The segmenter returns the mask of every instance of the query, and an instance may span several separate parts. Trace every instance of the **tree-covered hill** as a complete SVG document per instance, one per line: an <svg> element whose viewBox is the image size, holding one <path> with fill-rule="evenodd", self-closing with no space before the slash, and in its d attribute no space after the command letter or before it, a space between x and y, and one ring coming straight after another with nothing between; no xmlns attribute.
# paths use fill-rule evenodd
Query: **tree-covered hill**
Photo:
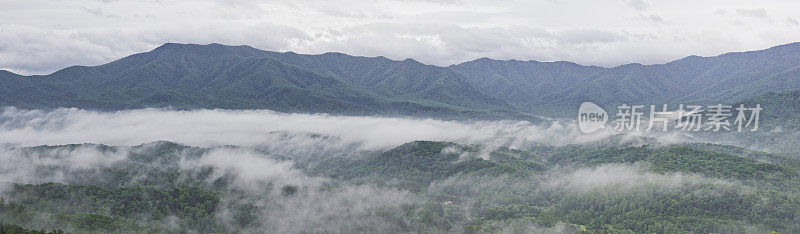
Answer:
<svg viewBox="0 0 800 234"><path fill-rule="evenodd" d="M131 147L88 145L45 146L12 149L11 153L23 158L43 160L29 175L43 182L5 184L0 203L0 218L4 228L12 230L63 230L71 232L201 232L272 231L281 230L287 222L314 222L327 230L413 232L493 232L513 230L631 232L675 233L680 232L795 232L800 230L796 220L800 206L800 161L766 153L748 152L736 147L708 144L628 146L624 145L594 144L555 146L534 146L523 149L424 141L415 141L382 152L356 151L346 155L322 153L311 158L236 147L196 148L168 142L157 142ZM104 159L90 166L71 164L89 156ZM326 209L337 211L322 217L308 216ZM303 225L294 230L315 230ZM774 163L757 159L774 158ZM7 170L3 178L15 175ZM383 224L362 226L364 222ZM62 164L47 163L61 160Z"/></svg>

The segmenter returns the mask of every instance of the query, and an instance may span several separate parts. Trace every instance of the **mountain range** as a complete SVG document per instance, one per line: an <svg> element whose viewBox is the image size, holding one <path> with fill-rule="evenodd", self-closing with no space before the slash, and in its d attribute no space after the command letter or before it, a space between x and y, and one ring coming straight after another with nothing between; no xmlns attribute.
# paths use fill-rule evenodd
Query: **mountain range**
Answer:
<svg viewBox="0 0 800 234"><path fill-rule="evenodd" d="M607 107L623 103L634 104L689 103L703 104L740 102L764 93L800 89L800 43L787 44L757 51L728 53L712 57L689 56L669 63L652 65L630 64L610 68L582 65L561 61L555 62L479 59L445 67L424 64L412 59L399 61L381 57L363 57L337 53L312 55L260 50L249 46L205 45L168 43L151 51L132 55L100 66L72 66L47 75L24 76L0 69L0 106L14 106L20 108L47 108L70 107L104 110L116 110L148 107L185 109L208 108L235 109L266 109L289 112L426 117L453 119L538 119L532 116L570 116L581 102L591 101Z"/></svg>

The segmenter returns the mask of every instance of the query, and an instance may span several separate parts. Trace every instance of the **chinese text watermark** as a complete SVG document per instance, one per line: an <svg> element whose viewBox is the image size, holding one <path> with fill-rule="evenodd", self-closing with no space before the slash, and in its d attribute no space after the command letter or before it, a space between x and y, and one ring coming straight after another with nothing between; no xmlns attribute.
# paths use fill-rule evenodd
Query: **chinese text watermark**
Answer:
<svg viewBox="0 0 800 234"><path fill-rule="evenodd" d="M649 109L644 105L634 105L622 104L617 107L617 112L614 116L613 126L616 131L638 132L643 131L671 131L671 130L692 132L707 131L715 132L724 131L757 131L760 113L763 109L760 104L750 107L740 104L736 106L719 104L706 106L698 105L688 105L680 104L670 110L668 104L658 105L649 105ZM609 116L601 107L589 102L585 102L579 107L578 126L583 133L591 133L599 129L604 128Z"/></svg>

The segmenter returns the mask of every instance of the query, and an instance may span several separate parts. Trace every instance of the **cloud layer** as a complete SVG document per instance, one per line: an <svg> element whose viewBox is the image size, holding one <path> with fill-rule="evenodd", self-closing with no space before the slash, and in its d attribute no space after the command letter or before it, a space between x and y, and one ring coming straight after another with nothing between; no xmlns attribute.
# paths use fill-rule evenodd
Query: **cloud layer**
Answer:
<svg viewBox="0 0 800 234"><path fill-rule="evenodd" d="M217 217L232 228L237 206L252 204L259 217L253 232L355 232L367 230L378 232L397 232L414 229L405 225L417 222L415 216L385 216L383 211L398 214L411 208L426 205L444 206L438 195L447 195L457 205L444 207L465 216L450 216L458 224L468 223L480 207L525 203L529 199L568 194L605 194L628 195L662 193L679 193L687 188L711 187L710 193L698 196L712 196L718 191L738 191L743 186L735 180L713 179L697 174L651 172L644 164L607 164L584 168L556 165L546 172L532 175L489 175L459 174L433 182L423 194L391 186L392 181L379 185L357 179L353 181L311 173L309 162L317 162L330 155L344 156L349 159L373 156L372 150L382 150L414 140L441 140L497 146L501 145L515 147L538 143L557 145L598 141L616 134L607 128L594 135L579 134L573 123L554 122L539 126L523 121L498 121L464 122L421 119L290 114L261 110L238 111L220 110L177 111L150 109L109 112L98 112L75 109L25 110L6 108L0 112L0 146L30 146L89 142L124 146L108 147L96 145L20 148L0 148L0 197L5 197L12 183L39 183L50 182L128 186L162 182L164 173L181 171L181 176L168 183L200 185L222 189L228 192L217 208ZM502 231L550 233L568 231L561 225L546 229L522 222ZM166 140L196 146L219 146L205 149L180 146L165 142L139 144L157 140ZM666 141L681 141L680 136L666 135ZM125 178L110 176L116 170L124 171ZM294 194L286 195L283 188L296 187ZM175 230L192 230L173 222ZM444 148L447 153L459 153L458 148ZM638 138L635 134L622 138Z"/></svg>
<svg viewBox="0 0 800 234"><path fill-rule="evenodd" d="M329 1L306 0L300 1L221 1L217 0L187 1L80 0L74 1L33 0L24 2L4 1L0 5L0 68L26 74L45 74L70 65L98 65L134 53L147 51L165 42L245 44L262 49L305 53L342 52L356 55L385 56L394 59L413 58L429 64L448 65L482 57L505 59L567 60L590 65L611 66L634 62L645 63L661 63L693 54L709 56L731 51L753 50L796 41L800 33L796 1L774 1L759 3L740 1L656 1L634 0L572 1L506 1L470 0L448 1L414 0L367 1L363 0Z"/></svg>
<svg viewBox="0 0 800 234"><path fill-rule="evenodd" d="M540 143L560 145L595 141L617 133L612 130L589 135L581 134L572 123L556 122L540 125L524 121L487 121L467 122L420 119L379 117L339 116L320 114L289 114L263 110L202 110L180 111L145 109L110 112L99 112L76 109L36 110L23 110L6 107L0 114L0 142L14 146L26 146L94 143L110 145L129 146L161 140L202 147L227 145L250 146L270 145L274 148L274 142L289 141L287 145L299 145L306 149L285 149L289 152L318 148L355 147L364 150L382 150L416 140L451 141L467 144L479 144L518 147L533 143Z"/></svg>

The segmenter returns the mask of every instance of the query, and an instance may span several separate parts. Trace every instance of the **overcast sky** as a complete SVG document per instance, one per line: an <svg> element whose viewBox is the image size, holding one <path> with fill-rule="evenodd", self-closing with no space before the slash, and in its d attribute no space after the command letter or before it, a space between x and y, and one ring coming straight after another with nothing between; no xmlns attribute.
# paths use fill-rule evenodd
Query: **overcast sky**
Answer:
<svg viewBox="0 0 800 234"><path fill-rule="evenodd" d="M727 52L763 49L777 45L800 41L800 0L764 1L630 0L597 0L575 1L566 0L512 1L484 0L409 0L387 1L359 0L327 1L163 0L0 0L0 68L23 74L46 74L71 65L99 65L135 53L148 51L166 42L209 44L213 42L234 45L250 45L259 49L305 53L343 52L354 55L381 56L399 60L410 58L429 64L448 65L482 57L546 61L565 60L587 65L613 66L634 62L646 64L663 63L690 55L712 56Z"/></svg>

